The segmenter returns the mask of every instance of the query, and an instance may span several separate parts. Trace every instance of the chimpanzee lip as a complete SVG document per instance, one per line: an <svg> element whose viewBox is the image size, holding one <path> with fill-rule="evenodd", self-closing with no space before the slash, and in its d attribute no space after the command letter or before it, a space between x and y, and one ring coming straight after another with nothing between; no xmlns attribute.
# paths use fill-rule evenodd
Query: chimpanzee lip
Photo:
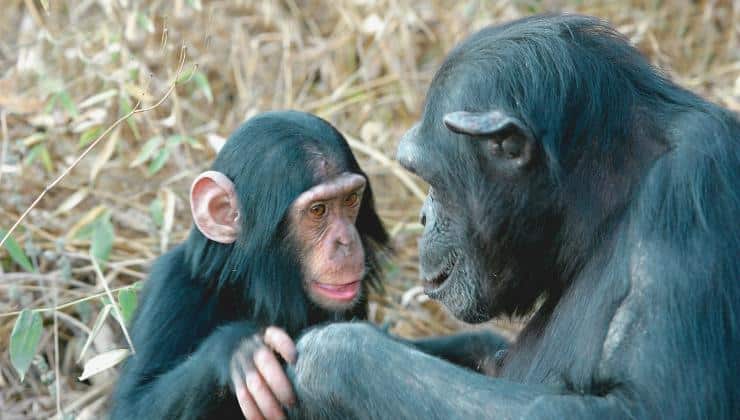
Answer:
<svg viewBox="0 0 740 420"><path fill-rule="evenodd" d="M454 269L459 259L459 255L455 251L451 251L445 259L447 261L443 264L441 269L434 275L424 279L424 281L426 292L434 291L442 287Z"/></svg>
<svg viewBox="0 0 740 420"><path fill-rule="evenodd" d="M356 297L360 290L361 280L357 280L342 284L336 284L322 283L318 281L314 282L315 288L319 293L333 300L337 300L341 301L348 300L352 300Z"/></svg>
<svg viewBox="0 0 740 420"><path fill-rule="evenodd" d="M337 288L342 288L354 285L362 281L359 279L351 281L344 283L339 284L329 283L325 283L317 281L315 282L318 286L332 289Z"/></svg>

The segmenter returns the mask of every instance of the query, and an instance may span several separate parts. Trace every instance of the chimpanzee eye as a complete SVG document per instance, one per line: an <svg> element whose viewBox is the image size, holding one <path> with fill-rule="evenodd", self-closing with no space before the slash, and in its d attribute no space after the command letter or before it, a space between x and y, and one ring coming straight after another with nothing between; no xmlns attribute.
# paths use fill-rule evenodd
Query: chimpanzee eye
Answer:
<svg viewBox="0 0 740 420"><path fill-rule="evenodd" d="M345 198L344 203L346 206L350 207L354 207L359 201L359 194L355 191L350 194Z"/></svg>
<svg viewBox="0 0 740 420"><path fill-rule="evenodd" d="M323 216L326 212L326 205L324 204L316 204L312 206L311 207L309 211L310 211L312 215L318 218L323 217Z"/></svg>

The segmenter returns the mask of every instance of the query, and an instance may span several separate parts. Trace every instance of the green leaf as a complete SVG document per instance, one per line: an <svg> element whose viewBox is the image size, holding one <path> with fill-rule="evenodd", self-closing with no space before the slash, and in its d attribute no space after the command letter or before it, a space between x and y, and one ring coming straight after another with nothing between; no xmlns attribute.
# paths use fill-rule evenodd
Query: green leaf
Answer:
<svg viewBox="0 0 740 420"><path fill-rule="evenodd" d="M114 228L108 216L100 217L95 223L92 235L92 239L90 251L91 255L102 265L106 264L112 249L114 238Z"/></svg>
<svg viewBox="0 0 740 420"><path fill-rule="evenodd" d="M129 288L120 290L118 294L118 301L120 306L121 314L123 316L125 324L129 324L135 311L137 307L138 303L137 295L133 288Z"/></svg>
<svg viewBox="0 0 740 420"><path fill-rule="evenodd" d="M137 24L143 29L151 33L155 30L154 24L150 18L146 15L141 12L137 14Z"/></svg>
<svg viewBox="0 0 740 420"><path fill-rule="evenodd" d="M163 138L160 136L155 136L147 141L144 145L140 151L138 155L130 165L130 167L135 167L150 159L155 153L159 149L163 142Z"/></svg>
<svg viewBox="0 0 740 420"><path fill-rule="evenodd" d="M75 305L75 309L78 315L78 318L84 323L88 323L92 317L94 308L90 301L85 300L80 302Z"/></svg>
<svg viewBox="0 0 740 420"><path fill-rule="evenodd" d="M192 76L194 75L196 67L192 66L182 72L181 73L176 82L177 83L183 83L189 81Z"/></svg>
<svg viewBox="0 0 740 420"><path fill-rule="evenodd" d="M128 81L129 80L135 82L139 80L139 74L140 72L138 67L133 67L129 69Z"/></svg>
<svg viewBox="0 0 740 420"><path fill-rule="evenodd" d="M149 175L153 175L157 173L166 163L169 158L170 152L169 148L162 148L159 152L155 158L150 163L148 171Z"/></svg>
<svg viewBox="0 0 740 420"><path fill-rule="evenodd" d="M52 94L54 95L50 96L49 100L47 103L44 108L44 113L47 114L51 113L55 107L58 96L57 94Z"/></svg>
<svg viewBox="0 0 740 420"><path fill-rule="evenodd" d="M172 135L167 138L166 145L167 148L173 149L182 144L185 143L196 149L201 147L197 140L193 137L182 135L176 134L178 135Z"/></svg>
<svg viewBox="0 0 740 420"><path fill-rule="evenodd" d="M66 110L68 114L74 117L78 117L79 113L76 106L72 100L68 92L66 91L61 91L57 94L58 100L63 108Z"/></svg>
<svg viewBox="0 0 740 420"><path fill-rule="evenodd" d="M34 163L38 156L43 145L42 144L38 144L36 145L30 149L24 161L25 164L30 166L30 165Z"/></svg>
<svg viewBox="0 0 740 420"><path fill-rule="evenodd" d="M92 222L85 225L76 232L73 239L77 239L81 240L91 238L95 227L95 222Z"/></svg>
<svg viewBox="0 0 740 420"><path fill-rule="evenodd" d="M175 134L177 135L172 135L167 138L166 146L169 148L174 148L181 144L187 137L179 134Z"/></svg>
<svg viewBox="0 0 740 420"><path fill-rule="evenodd" d="M98 137L102 130L102 127L96 126L88 129L81 134L78 144L79 149L88 145L94 140Z"/></svg>
<svg viewBox="0 0 740 420"><path fill-rule="evenodd" d="M149 210L153 221L157 227L161 227L164 221L164 210L163 203L160 197L157 197L150 203Z"/></svg>
<svg viewBox="0 0 740 420"><path fill-rule="evenodd" d="M121 114L124 115L130 113L133 109L132 105L125 93L121 93L119 96L119 106ZM132 115L125 120L131 129L136 139L140 139L139 130Z"/></svg>
<svg viewBox="0 0 740 420"><path fill-rule="evenodd" d="M24 309L17 319L10 338L10 354L11 362L13 366L19 374L22 382L36 352L41 337L42 329L42 321L39 314L28 309Z"/></svg>
<svg viewBox="0 0 740 420"><path fill-rule="evenodd" d="M27 271L31 272L35 271L34 270L33 266L21 247L19 245L11 235L6 241L4 245L10 256L12 260L20 266ZM0 229L0 239L6 235L7 231Z"/></svg>
<svg viewBox="0 0 740 420"><path fill-rule="evenodd" d="M25 164L29 165L33 164L36 160L40 158L44 167L46 171L51 172L53 171L53 163L50 155L44 143L39 143L32 147L25 159Z"/></svg>
<svg viewBox="0 0 740 420"><path fill-rule="evenodd" d="M50 155L46 146L42 144L40 144L40 149L39 156L44 167L47 172L53 172L54 168L53 167L53 163Z"/></svg>
<svg viewBox="0 0 740 420"><path fill-rule="evenodd" d="M193 77L194 82L199 89L202 90L207 99L209 103L213 103L213 96L212 91L207 78L202 72L196 72Z"/></svg>

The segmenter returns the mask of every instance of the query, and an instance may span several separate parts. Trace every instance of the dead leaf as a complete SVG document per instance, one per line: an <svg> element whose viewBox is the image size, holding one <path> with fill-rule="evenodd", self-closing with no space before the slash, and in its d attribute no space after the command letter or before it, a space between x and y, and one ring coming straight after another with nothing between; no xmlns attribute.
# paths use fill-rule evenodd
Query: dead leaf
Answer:
<svg viewBox="0 0 740 420"><path fill-rule="evenodd" d="M87 361L84 367L82 375L78 378L80 381L85 380L92 376L110 368L116 365L127 358L131 353L129 349L115 349L96 356Z"/></svg>

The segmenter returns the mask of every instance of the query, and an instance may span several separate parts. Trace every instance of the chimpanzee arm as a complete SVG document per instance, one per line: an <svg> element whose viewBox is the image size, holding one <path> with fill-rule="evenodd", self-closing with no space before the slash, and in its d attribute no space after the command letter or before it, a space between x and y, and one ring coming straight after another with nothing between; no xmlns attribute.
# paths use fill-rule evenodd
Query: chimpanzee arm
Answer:
<svg viewBox="0 0 740 420"><path fill-rule="evenodd" d="M425 353L448 361L456 365L468 368L478 372L489 373L495 372L496 364L502 354L509 345L508 341L502 337L490 331L473 331L447 336L426 338L402 341Z"/></svg>
<svg viewBox="0 0 740 420"><path fill-rule="evenodd" d="M397 419L414 418L441 419L474 418L577 418L580 413L591 419L594 415L607 418L626 417L617 399L567 394L563 389L544 385L522 384L477 374L432 357L384 335L371 326L359 324L335 324L308 332L298 342L298 363L288 369L300 404L290 413L293 418L330 419L358 418L381 419L391 415Z"/></svg>
<svg viewBox="0 0 740 420"><path fill-rule="evenodd" d="M180 358L173 367L161 374L153 373L147 370L148 360L136 360L142 355L136 354L127 362L135 365L127 370L119 385L117 402L111 413L111 419L172 418L184 419L195 418L202 418L206 415L225 414L212 412L217 407L222 406L224 398L234 398L230 385L229 365L233 353L243 340L259 332L259 328L255 324L248 322L233 322L219 328L206 338L194 353ZM226 404L238 413L239 409L235 399L233 404Z"/></svg>

